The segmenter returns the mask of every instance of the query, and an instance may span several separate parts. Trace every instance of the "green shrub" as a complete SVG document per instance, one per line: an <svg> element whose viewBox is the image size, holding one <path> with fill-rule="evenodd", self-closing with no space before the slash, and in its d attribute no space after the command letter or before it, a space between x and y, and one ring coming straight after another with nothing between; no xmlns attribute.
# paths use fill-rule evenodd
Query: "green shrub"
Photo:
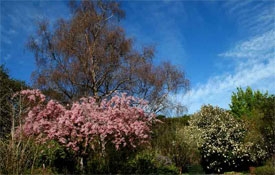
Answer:
<svg viewBox="0 0 275 175"><path fill-rule="evenodd" d="M156 155L156 154L149 151L145 151L138 153L135 158L130 161L128 166L131 167L130 170L130 172L126 172L131 174L133 173L136 174L179 174L179 172L178 168L174 165L172 164L171 160L159 161L160 157L164 157L165 156Z"/></svg>
<svg viewBox="0 0 275 175"><path fill-rule="evenodd" d="M187 170L188 172L188 174L204 174L203 167L200 165L192 165L188 166Z"/></svg>
<svg viewBox="0 0 275 175"><path fill-rule="evenodd" d="M128 171L131 171L127 173L144 174L156 173L156 168L154 164L154 155L152 153L148 152L141 152L137 154L136 157L129 161L128 165L129 167Z"/></svg>
<svg viewBox="0 0 275 175"><path fill-rule="evenodd" d="M58 143L55 141L49 141L43 144L40 144L39 149L39 151L37 151L37 155L35 167L40 168L44 165L46 167L51 167L51 170L59 174L76 173L77 173L77 162L73 153L68 150L67 150Z"/></svg>
<svg viewBox="0 0 275 175"><path fill-rule="evenodd" d="M158 167L157 170L157 174L161 174L165 175L170 174L168 175L175 174L179 174L179 171L177 167L173 165L168 165L170 166Z"/></svg>
<svg viewBox="0 0 275 175"><path fill-rule="evenodd" d="M274 175L275 173L275 167L271 165L266 165L264 166L256 167L255 172L256 175Z"/></svg>

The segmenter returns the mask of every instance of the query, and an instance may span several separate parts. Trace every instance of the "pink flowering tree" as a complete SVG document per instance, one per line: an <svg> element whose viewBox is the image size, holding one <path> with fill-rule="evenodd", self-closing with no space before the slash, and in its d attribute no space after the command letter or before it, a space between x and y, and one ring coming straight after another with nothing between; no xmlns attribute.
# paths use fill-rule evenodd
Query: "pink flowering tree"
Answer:
<svg viewBox="0 0 275 175"><path fill-rule="evenodd" d="M151 125L155 118L153 114L146 113L146 109L147 103L143 100L122 94L118 94L107 100L103 100L99 103L92 97L82 98L78 101L66 107L55 101L51 100L47 101L44 95L38 90L26 90L14 95L22 95L31 105L28 109L28 111L24 117L24 122L19 132L26 136L33 136L39 142L45 142L53 139L68 149L73 151L78 156L83 158L89 149L95 150L100 150L104 153L106 144L111 144L118 150L126 146L134 148L140 145L148 143L150 137ZM84 164L81 161L79 165Z"/></svg>

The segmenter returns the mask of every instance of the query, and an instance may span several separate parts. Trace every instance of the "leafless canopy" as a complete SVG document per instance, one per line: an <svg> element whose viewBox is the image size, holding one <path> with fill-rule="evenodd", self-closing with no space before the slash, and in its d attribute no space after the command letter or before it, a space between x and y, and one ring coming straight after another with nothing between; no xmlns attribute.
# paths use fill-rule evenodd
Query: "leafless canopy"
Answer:
<svg viewBox="0 0 275 175"><path fill-rule="evenodd" d="M80 3L71 3L72 16L68 19L60 19L54 25L50 25L47 21L40 21L38 27L37 33L29 38L28 44L28 48L34 53L37 65L37 69L33 74L34 86L46 91L55 98L59 98L66 102L76 100L80 97L85 96L93 96L99 100L107 98L117 91L127 92L130 95L134 95L149 101L153 110L156 111L169 107L168 98L168 93L174 93L179 90L183 91L187 90L189 86L189 82L185 77L184 73L169 63L163 63L158 66L153 64L154 50L152 47L146 47L140 52L133 49L132 40L126 37L123 29L118 25L119 19L124 18L124 13L121 9L118 3L107 1L83 1Z"/></svg>

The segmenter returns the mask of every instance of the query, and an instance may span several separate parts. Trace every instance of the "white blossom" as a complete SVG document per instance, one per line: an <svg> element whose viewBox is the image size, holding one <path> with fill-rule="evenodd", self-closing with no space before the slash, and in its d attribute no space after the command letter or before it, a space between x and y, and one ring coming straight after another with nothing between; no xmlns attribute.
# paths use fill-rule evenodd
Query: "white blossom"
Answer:
<svg viewBox="0 0 275 175"><path fill-rule="evenodd" d="M215 172L219 172L222 170L222 166L227 166L227 168L234 164L234 167L243 166L235 162L254 162L258 159L264 157L266 153L259 147L261 146L256 145L251 142L243 142L247 131L243 123L237 120L228 112L220 108L209 106L203 106L200 111L192 116L189 122L187 129L193 138L197 143L198 148L201 152L203 158L208 164L206 169L211 169ZM234 161L239 160L241 161Z"/></svg>

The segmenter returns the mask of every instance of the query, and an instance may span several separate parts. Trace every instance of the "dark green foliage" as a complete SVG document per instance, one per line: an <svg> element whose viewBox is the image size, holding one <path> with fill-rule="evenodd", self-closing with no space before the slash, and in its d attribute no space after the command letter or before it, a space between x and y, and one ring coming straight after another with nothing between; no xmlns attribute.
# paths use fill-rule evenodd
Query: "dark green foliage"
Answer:
<svg viewBox="0 0 275 175"><path fill-rule="evenodd" d="M50 141L42 144L33 142L33 144L36 144L36 148L37 150L34 156L35 156L35 160L34 162L33 169L38 172L41 171L41 168L45 167L47 171L53 172L59 174L74 174L80 172L77 166L77 160L73 153L69 151L65 148L58 144L58 143L54 141Z"/></svg>
<svg viewBox="0 0 275 175"><path fill-rule="evenodd" d="M132 172L138 174L143 174L156 173L157 170L155 166L153 160L154 162L154 155L151 153L139 153L130 163L130 167L132 168Z"/></svg>
<svg viewBox="0 0 275 175"><path fill-rule="evenodd" d="M183 137L184 133L182 133L183 129L188 125L188 120L191 118L188 116L184 116L182 117L168 118L164 118L160 120L164 123L158 123L158 124L154 126L153 132L152 147L155 151L164 156L166 156L170 158L173 164L184 171L186 171L186 168L187 164L190 164L190 157L193 153L190 153L189 145L187 145L184 141Z"/></svg>
<svg viewBox="0 0 275 175"><path fill-rule="evenodd" d="M200 165L190 165L192 166L188 166L187 169L188 174L204 174L203 167Z"/></svg>
<svg viewBox="0 0 275 175"><path fill-rule="evenodd" d="M160 161L159 156L161 155L156 155L155 153L148 151L144 151L142 152L141 152L133 159L129 162L129 166L131 170L132 171L128 173L141 174L179 174L179 171L171 162L167 164L167 162L165 161Z"/></svg>
<svg viewBox="0 0 275 175"><path fill-rule="evenodd" d="M260 126L260 130L264 138L265 142L267 146L267 151L268 151L270 155L275 154L275 95L269 95L265 100L263 108L262 106L263 116L263 122L261 128Z"/></svg>
<svg viewBox="0 0 275 175"><path fill-rule="evenodd" d="M0 138L6 137L9 132L10 134L11 124L11 117L12 113L11 100L12 95L16 92L27 88L27 85L22 81L15 80L9 77L8 72L5 68L4 65L1 65L0 68Z"/></svg>
<svg viewBox="0 0 275 175"><path fill-rule="evenodd" d="M262 146L266 148L269 156L272 156L275 152L275 97L273 94L269 96L268 92L262 93L259 91L253 91L249 86L245 91L240 88L237 88L237 92L232 94L231 102L230 106L232 114L236 117L242 120L246 123L249 130L250 140L257 142L261 142Z"/></svg>
<svg viewBox="0 0 275 175"><path fill-rule="evenodd" d="M164 118L160 120L164 123L158 123L154 126L152 138L153 138L152 143L152 147L158 149L159 149L165 153L165 154L168 153L171 147L171 142L176 139L176 134L177 128L183 128L183 127L188 125L188 121L190 117L189 117L185 116L187 117L169 118Z"/></svg>
<svg viewBox="0 0 275 175"><path fill-rule="evenodd" d="M126 146L126 147L119 149L121 150L116 150L114 146L112 145L108 145L108 143L104 152L98 151L99 152L93 151L92 152L92 149L87 158L87 165L86 172L89 174L108 174L113 173L117 174L124 173L122 174L128 173L126 174L131 173L131 167L130 169L127 163L130 160L134 158L138 151L139 150L131 149L131 148Z"/></svg>
<svg viewBox="0 0 275 175"><path fill-rule="evenodd" d="M141 150L137 152L133 153L129 155L129 151L132 152L129 149L128 152L125 150L116 151L108 154L102 155L91 154L89 158L87 159L87 163L85 172L89 174L179 174L179 170L173 165L171 159L167 158L169 160L165 161L160 160L161 155L156 155L153 150Z"/></svg>

